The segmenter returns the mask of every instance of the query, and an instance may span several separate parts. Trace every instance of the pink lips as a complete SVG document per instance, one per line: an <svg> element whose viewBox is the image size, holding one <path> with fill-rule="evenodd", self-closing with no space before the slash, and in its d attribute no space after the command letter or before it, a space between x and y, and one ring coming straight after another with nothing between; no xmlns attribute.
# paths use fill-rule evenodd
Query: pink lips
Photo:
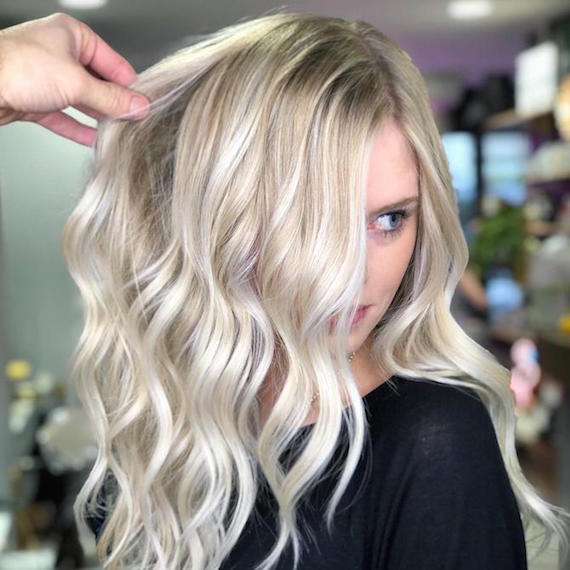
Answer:
<svg viewBox="0 0 570 570"><path fill-rule="evenodd" d="M355 315L352 322L353 325L357 323L364 318L368 308L368 306L359 306Z"/></svg>
<svg viewBox="0 0 570 570"><path fill-rule="evenodd" d="M364 318L369 307L369 305L359 305L356 312L351 325L354 325ZM338 318L334 316L331 320L330 325L330 330L336 325Z"/></svg>

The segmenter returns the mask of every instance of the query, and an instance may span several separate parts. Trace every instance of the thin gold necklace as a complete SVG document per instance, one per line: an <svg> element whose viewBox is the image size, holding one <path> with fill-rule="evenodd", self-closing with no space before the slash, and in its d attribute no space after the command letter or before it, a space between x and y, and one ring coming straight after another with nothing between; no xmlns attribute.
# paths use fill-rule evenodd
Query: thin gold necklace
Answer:
<svg viewBox="0 0 570 570"><path fill-rule="evenodd" d="M319 392L317 391L315 395L314 394L310 401L310 405L312 405L314 402L319 396ZM348 362L350 363L353 359L356 353L356 351L354 351L349 355Z"/></svg>

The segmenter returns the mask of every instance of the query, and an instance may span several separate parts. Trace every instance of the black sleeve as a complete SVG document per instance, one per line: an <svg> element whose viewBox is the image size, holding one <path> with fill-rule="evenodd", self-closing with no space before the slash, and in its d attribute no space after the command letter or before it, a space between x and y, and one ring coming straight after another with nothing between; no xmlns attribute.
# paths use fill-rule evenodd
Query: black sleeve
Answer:
<svg viewBox="0 0 570 570"><path fill-rule="evenodd" d="M464 388L445 387L435 402L425 401L404 423L408 431L404 438L410 439L408 464L401 469L402 476L393 499L393 524L389 532L382 568L396 570L527 570L527 559L523 528L518 507L503 460L491 419L484 405L475 392Z"/></svg>
<svg viewBox="0 0 570 570"><path fill-rule="evenodd" d="M104 515L98 516L90 514L86 516L86 521L91 530L95 536L96 541L98 541L99 537L102 532L105 521L106 520Z"/></svg>
<svg viewBox="0 0 570 570"><path fill-rule="evenodd" d="M102 531L106 520L106 516L104 512L92 513L94 512L86 512L85 517L86 522L95 536L97 542ZM106 490L108 483L102 484L102 486L98 494L98 500L97 502L107 509Z"/></svg>

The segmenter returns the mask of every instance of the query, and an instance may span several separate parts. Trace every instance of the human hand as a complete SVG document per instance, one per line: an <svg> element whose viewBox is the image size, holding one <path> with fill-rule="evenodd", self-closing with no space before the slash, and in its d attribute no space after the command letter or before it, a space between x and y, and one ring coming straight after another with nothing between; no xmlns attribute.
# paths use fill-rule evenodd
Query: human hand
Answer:
<svg viewBox="0 0 570 570"><path fill-rule="evenodd" d="M142 118L148 111L149 100L145 97L127 88L136 78L136 72L128 62L84 23L64 13L56 13L49 16L0 30L0 125L19 120L35 122L58 134L83 145L90 146L96 138L97 129L81 123L62 111L65 107L71 106L96 119L111 117Z"/></svg>

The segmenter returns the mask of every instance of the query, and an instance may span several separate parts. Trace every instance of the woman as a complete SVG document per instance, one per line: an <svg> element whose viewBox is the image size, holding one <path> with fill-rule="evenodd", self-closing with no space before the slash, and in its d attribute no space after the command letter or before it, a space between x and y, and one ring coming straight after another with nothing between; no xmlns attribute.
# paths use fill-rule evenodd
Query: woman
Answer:
<svg viewBox="0 0 570 570"><path fill-rule="evenodd" d="M545 528L544 548L554 533L566 544L566 512L542 500L520 471L514 447L514 401L508 371L463 332L449 312L450 301L468 260L458 216L449 171L422 77L406 53L370 24L308 14L280 12L224 28L203 41L174 53L142 73L132 87L152 101L148 115L137 122L106 120L99 127L89 185L63 230L62 251L85 302L86 324L74 356L74 382L99 440L99 456L75 504L78 522L97 520L98 552L106 568L318 568L526 568L525 530L533 520Z"/></svg>

